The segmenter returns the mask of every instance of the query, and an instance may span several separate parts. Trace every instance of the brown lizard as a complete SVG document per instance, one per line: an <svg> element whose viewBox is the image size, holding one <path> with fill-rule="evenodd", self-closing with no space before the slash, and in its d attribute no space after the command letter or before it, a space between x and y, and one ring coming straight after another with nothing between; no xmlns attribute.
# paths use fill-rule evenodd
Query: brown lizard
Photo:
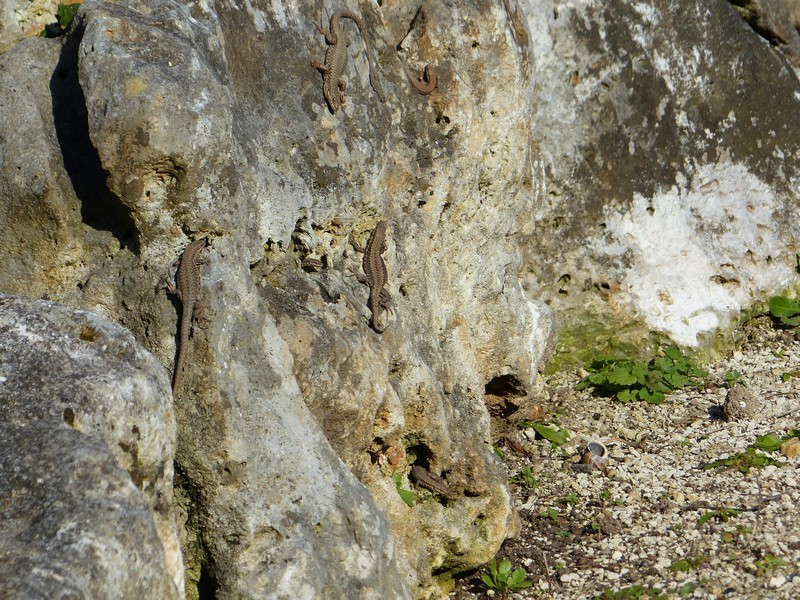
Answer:
<svg viewBox="0 0 800 600"><path fill-rule="evenodd" d="M391 299L388 291L385 286L388 281L388 272L384 261L381 255L386 249L386 235L387 227L385 221L379 221L370 235L364 248L354 241L350 241L356 250L363 253L362 266L365 276L358 276L359 281L369 286L370 290L368 305L372 315L371 322L372 328L378 333L383 333L384 329L379 325L379 315L381 310L389 310L390 301Z"/></svg>
<svg viewBox="0 0 800 600"><path fill-rule="evenodd" d="M403 63L404 69L408 80L417 92L422 95L428 95L437 87L438 81L437 74L432 65L429 64L424 67L422 77L415 77L407 65Z"/></svg>
<svg viewBox="0 0 800 600"><path fill-rule="evenodd" d="M369 76L370 82L378 98L383 102L383 98L374 75L374 61L372 55L372 48L364 25L360 17L354 13L344 10L338 10L331 16L329 32L320 26L316 27L325 37L326 41L329 46L326 52L324 64L312 61L311 65L323 74L323 93L332 113L337 111L344 101L345 84L342 78L347 62L347 51L350 41L339 19L346 18L351 19L358 27L365 43L367 57L369 65Z"/></svg>
<svg viewBox="0 0 800 600"><path fill-rule="evenodd" d="M178 352L173 375L173 396L177 392L181 379L192 321L196 319L195 308L201 284L199 265L201 261L198 254L206 245L206 238L201 238L190 243L181 256L176 275L177 287L169 285L170 291L178 296L182 304L182 310L180 324Z"/></svg>
<svg viewBox="0 0 800 600"><path fill-rule="evenodd" d="M420 465L414 465L411 470L411 474L417 485L442 496L448 500L454 500L458 497L444 482L441 478L435 475Z"/></svg>

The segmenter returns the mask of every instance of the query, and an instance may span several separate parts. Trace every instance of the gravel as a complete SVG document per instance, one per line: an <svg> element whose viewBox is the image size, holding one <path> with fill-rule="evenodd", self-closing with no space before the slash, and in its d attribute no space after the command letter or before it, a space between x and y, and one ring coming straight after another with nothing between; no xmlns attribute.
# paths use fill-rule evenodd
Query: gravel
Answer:
<svg viewBox="0 0 800 600"><path fill-rule="evenodd" d="M558 447L528 431L516 435L526 449L520 454L507 445L501 446L510 475L528 466L537 480L532 489L522 483L511 486L522 525L519 536L505 542L496 559L509 558L515 568L524 568L532 587L510 594L509 598L794 598L800 597L800 457L786 458L779 450L768 455L780 464L750 468L746 474L734 467L702 468L708 463L745 451L760 436L772 432L784 437L791 429L800 429L800 345L792 330L775 329L766 318L754 320L741 330L745 341L732 355L705 367L709 374L698 386L670 394L662 405L630 404L574 390L581 374L565 371L543 380L536 401L545 407L544 423L567 429L570 441ZM480 580L483 569L458 581L450 597L463 599L494 597ZM609 451L604 471L578 464L590 441L601 441ZM741 372L740 383L729 389L731 371Z"/></svg>

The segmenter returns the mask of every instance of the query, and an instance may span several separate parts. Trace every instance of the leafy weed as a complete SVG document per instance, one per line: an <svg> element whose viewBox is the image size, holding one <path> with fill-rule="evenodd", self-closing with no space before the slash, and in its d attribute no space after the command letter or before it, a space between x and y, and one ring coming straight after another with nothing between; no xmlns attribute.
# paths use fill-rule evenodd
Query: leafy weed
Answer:
<svg viewBox="0 0 800 600"><path fill-rule="evenodd" d="M615 397L620 401L625 403L643 400L651 404L659 404L664 401L666 394L693 384L697 378L707 375L676 347L666 348L663 356L656 357L647 363L623 358L602 358L594 360L588 367L590 374L579 382L576 387L578 391L591 387L600 394Z"/></svg>

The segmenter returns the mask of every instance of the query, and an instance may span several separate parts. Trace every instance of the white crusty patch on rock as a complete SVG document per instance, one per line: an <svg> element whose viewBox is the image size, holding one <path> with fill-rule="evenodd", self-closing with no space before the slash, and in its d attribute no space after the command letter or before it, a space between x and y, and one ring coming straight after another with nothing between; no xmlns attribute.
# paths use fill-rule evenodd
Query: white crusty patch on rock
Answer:
<svg viewBox="0 0 800 600"><path fill-rule="evenodd" d="M635 193L631 207L609 207L605 215L610 242L595 243L598 254L619 259L621 267L619 301L628 305L652 328L666 333L682 346L697 347L701 341L697 337L729 323L731 318L760 295L781 290L791 281L794 256L773 225L773 213L782 206L771 189L741 165L721 164L702 166L692 182L682 184L649 199Z"/></svg>

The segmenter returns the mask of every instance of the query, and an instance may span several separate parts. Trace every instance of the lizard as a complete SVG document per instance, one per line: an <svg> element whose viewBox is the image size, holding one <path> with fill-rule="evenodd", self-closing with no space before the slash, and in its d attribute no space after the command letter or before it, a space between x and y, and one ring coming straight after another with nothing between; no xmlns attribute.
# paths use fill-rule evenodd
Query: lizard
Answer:
<svg viewBox="0 0 800 600"><path fill-rule="evenodd" d="M173 397L179 388L192 321L197 318L195 308L201 284L199 265L201 261L198 254L206 245L206 238L201 238L190 243L184 251L181 256L176 274L177 287L170 283L169 287L170 291L178 296L182 304L182 309L178 339L179 346L173 376Z"/></svg>
<svg viewBox="0 0 800 600"><path fill-rule="evenodd" d="M320 26L316 27L325 37L328 47L326 51L324 63L312 62L311 66L320 71L323 76L323 94L331 112L335 114L344 101L345 84L342 78L347 62L347 51L350 41L341 23L341 19L348 18L356 24L365 42L367 59L369 64L369 76L370 82L378 98L383 102L383 98L374 75L374 61L372 55L372 47L363 22L357 14L344 10L338 10L331 15L329 32Z"/></svg>
<svg viewBox="0 0 800 600"><path fill-rule="evenodd" d="M416 78L405 63L403 65L408 80L417 92L422 95L428 95L437 87L438 81L438 76L432 65L429 64L424 67L422 76Z"/></svg>
<svg viewBox="0 0 800 600"><path fill-rule="evenodd" d="M412 465L411 474L417 485L437 494L448 500L454 500L458 497L444 482L441 478L435 475L420 465Z"/></svg>
<svg viewBox="0 0 800 600"><path fill-rule="evenodd" d="M372 328L378 333L383 333L384 329L380 326L379 317L381 309L388 310L391 298L385 287L388 280L388 272L384 261L381 255L386 249L386 235L387 227L385 221L381 221L376 224L367 241L366 246L362 247L354 241L351 242L356 251L363 252L362 266L365 276L358 276L359 281L369 286L370 290L368 305L372 316L371 321Z"/></svg>

